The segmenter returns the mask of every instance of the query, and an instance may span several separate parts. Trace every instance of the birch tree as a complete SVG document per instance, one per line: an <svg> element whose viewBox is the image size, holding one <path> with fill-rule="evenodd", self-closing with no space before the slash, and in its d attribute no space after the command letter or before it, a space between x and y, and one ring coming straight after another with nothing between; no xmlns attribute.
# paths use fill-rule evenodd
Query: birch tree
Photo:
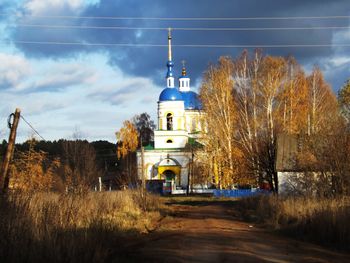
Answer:
<svg viewBox="0 0 350 263"><path fill-rule="evenodd" d="M331 124L337 114L337 104L335 96L331 90L330 86L325 81L321 70L316 66L308 78L309 102L308 125L308 134L316 134L321 131L331 133L332 128Z"/></svg>
<svg viewBox="0 0 350 263"><path fill-rule="evenodd" d="M219 186L226 187L238 181L237 175L238 159L241 154L240 150L236 146L237 141L235 137L237 117L233 95L233 91L234 81L232 77L234 66L231 59L226 57L221 57L217 65L212 65L205 74L203 84L200 92L201 98L206 114L206 122L207 131L204 136L204 141L209 155L213 156L214 166L214 172L217 177Z"/></svg>
<svg viewBox="0 0 350 263"><path fill-rule="evenodd" d="M135 182L136 180L136 174L132 175L132 174L137 172L135 171L137 170L132 168L136 168L136 163L133 164L133 160L135 161L132 155L136 150L138 146L138 133L136 128L132 122L128 120L124 121L123 126L116 134L118 140L117 145L117 155L118 159L122 158L125 159L126 163L126 168L129 182Z"/></svg>
<svg viewBox="0 0 350 263"><path fill-rule="evenodd" d="M287 70L286 81L283 90L279 99L280 100L279 115L279 121L281 126L281 130L285 133L290 134L306 133L307 127L308 103L308 89L307 82L305 74L300 65L297 64L296 60L292 57L287 57Z"/></svg>
<svg viewBox="0 0 350 263"><path fill-rule="evenodd" d="M259 71L261 64L261 51L255 51L254 58L250 59L247 51L244 51L240 57L235 62L235 69L233 73L233 77L235 82L234 91L234 96L237 114L237 132L239 144L238 144L246 160L245 164L246 176L250 177L259 178L259 164L257 158L258 146L257 142L259 122L258 117L258 107L259 97L257 93Z"/></svg>
<svg viewBox="0 0 350 263"><path fill-rule="evenodd" d="M216 183L223 186L228 184L222 182L238 183L245 179L255 178L255 182L259 184L267 180L272 190L278 192L278 181L276 167L277 136L282 133L293 135L314 135L319 134L328 135L334 133L339 122L336 99L329 86L325 81L320 70L315 68L310 76L306 76L302 68L293 57L284 58L280 57L264 56L257 50L253 56L249 56L248 51L244 51L237 59L221 58L217 65L211 66L205 74L201 90L201 97L206 115L208 129L205 140L209 165L213 172ZM347 94L344 90L342 94L345 102L350 101L345 99Z"/></svg>

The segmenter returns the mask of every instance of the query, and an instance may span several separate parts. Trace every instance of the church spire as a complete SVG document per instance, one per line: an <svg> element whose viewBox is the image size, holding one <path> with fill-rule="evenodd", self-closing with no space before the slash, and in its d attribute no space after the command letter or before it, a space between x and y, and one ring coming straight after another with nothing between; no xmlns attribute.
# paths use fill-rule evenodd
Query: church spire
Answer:
<svg viewBox="0 0 350 263"><path fill-rule="evenodd" d="M174 88L174 78L173 74L172 69L174 65L174 64L172 61L172 56L171 39L172 41L171 32L171 28L169 28L168 31L168 57L167 68L168 68L166 77L167 81L167 87L170 88Z"/></svg>
<svg viewBox="0 0 350 263"><path fill-rule="evenodd" d="M184 60L182 60L182 66L183 64L182 71L182 76L185 77L186 75L186 69L185 65L186 61Z"/></svg>
<svg viewBox="0 0 350 263"><path fill-rule="evenodd" d="M172 40L171 33L171 28L169 28L168 31L168 61L172 61L172 55L171 40Z"/></svg>

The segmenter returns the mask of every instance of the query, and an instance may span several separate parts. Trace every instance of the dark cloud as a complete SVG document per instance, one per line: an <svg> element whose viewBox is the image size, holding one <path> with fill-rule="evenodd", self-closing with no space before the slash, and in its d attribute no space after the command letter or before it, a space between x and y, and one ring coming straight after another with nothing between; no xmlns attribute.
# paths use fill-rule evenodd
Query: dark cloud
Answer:
<svg viewBox="0 0 350 263"><path fill-rule="evenodd" d="M260 1L256 0L223 0L213 4L213 0L191 1L134 0L124 1L113 1L101 0L99 5L90 6L80 15L100 17L105 16L141 17L267 17L348 15L347 11L349 6L349 0L311 0L307 1L297 0L289 0L285 1L273 0ZM79 52L94 52L101 49L108 50L110 57L110 63L121 68L130 75L151 77L158 84L164 84L166 56L166 48L85 47L80 46L30 45L18 45L25 53L32 56L55 57L69 56ZM173 31L174 44L231 44L244 45L331 44L334 31L330 30L286 30L284 31L250 31L238 32L223 31L219 32L207 31ZM24 17L17 23L39 24L111 26L156 27L298 27L323 26L347 26L350 21L329 19L325 20L314 19L310 20L260 20L238 21L174 21L132 20L60 19L41 19L29 17ZM137 43L166 44L166 31L146 31L138 32L130 30L72 29L39 29L18 27L13 32L13 39L18 40L99 43ZM178 48L174 47L175 74L179 75L181 71L180 60L185 59L188 63L188 71L193 80L201 76L210 61L215 62L220 55L236 56L243 50L239 48L222 49L214 48ZM317 63L326 57L332 56L333 52L332 48L266 48L263 53L286 56L292 54L303 64ZM66 7L61 10L55 10L55 14L73 14L73 11Z"/></svg>

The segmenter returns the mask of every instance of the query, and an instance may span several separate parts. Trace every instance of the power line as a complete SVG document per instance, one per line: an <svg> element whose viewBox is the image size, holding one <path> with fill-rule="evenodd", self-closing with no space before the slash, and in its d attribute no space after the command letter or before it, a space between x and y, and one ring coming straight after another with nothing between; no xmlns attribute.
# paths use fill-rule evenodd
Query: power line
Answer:
<svg viewBox="0 0 350 263"><path fill-rule="evenodd" d="M33 126L21 115L22 116L20 116L29 127L43 140L45 141L45 140Z"/></svg>
<svg viewBox="0 0 350 263"><path fill-rule="evenodd" d="M260 45L256 44L252 45L226 44L228 45L208 44L174 44L173 47L196 48L315 48L338 47L350 47L350 44L264 44ZM70 46L68 45L75 46L92 46L129 47L167 47L167 44L150 44L142 43L144 44L126 43L94 43L72 42L67 42L45 41L34 41L18 40L13 41L7 41L1 43L7 43L9 42L18 44L35 45L63 45Z"/></svg>
<svg viewBox="0 0 350 263"><path fill-rule="evenodd" d="M151 20L174 21L233 21L256 20L299 20L330 19L346 19L350 18L350 16L345 15L327 16L295 16L263 17L136 17L114 16L79 16L57 15L25 15L0 13L0 16L13 16L22 17L45 18L49 18L80 19L90 19L113 20Z"/></svg>
<svg viewBox="0 0 350 263"><path fill-rule="evenodd" d="M350 29L350 26L320 26L316 27L173 27L170 29L178 31L266 31L289 30L318 30L341 29ZM40 28L63 29L93 29L116 30L168 30L168 27L139 27L117 26L99 26L65 25L54 25L32 24L14 24L8 26L13 27L17 27Z"/></svg>

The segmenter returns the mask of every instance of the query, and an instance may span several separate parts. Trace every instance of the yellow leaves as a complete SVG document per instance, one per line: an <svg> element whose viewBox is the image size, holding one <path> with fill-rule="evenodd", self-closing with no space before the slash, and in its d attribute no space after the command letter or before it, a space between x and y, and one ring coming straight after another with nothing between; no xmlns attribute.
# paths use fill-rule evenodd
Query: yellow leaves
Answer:
<svg viewBox="0 0 350 263"><path fill-rule="evenodd" d="M50 191L54 181L55 171L60 165L60 160L57 158L52 161L49 161L45 152L39 151L35 151L33 142L32 142L28 151L26 152L19 152L18 157L11 166L11 171L10 188L12 189L24 191Z"/></svg>
<svg viewBox="0 0 350 263"><path fill-rule="evenodd" d="M319 68L315 67L312 72L311 75L307 78L309 95L308 101L309 131L312 134L316 134L320 132L330 133L334 125L330 125L337 117L338 106L337 103L336 98L327 82L324 79L322 72Z"/></svg>
<svg viewBox="0 0 350 263"><path fill-rule="evenodd" d="M251 175L268 178L271 182L276 175L275 160L276 137L280 133L294 134L319 133L329 134L336 129L334 123L338 123L337 102L329 86L324 80L322 72L316 67L308 78L303 70L293 57L288 58L268 56L262 56L258 51L251 58L245 50L238 59L231 59L226 57L220 58L218 64L210 66L204 76L200 93L207 119L207 132L204 139L207 153L211 156L215 156L215 169L211 167L221 186L231 181L238 183L251 180ZM343 92L344 102L350 103L350 87ZM313 162L312 156L305 156L307 162Z"/></svg>
<svg viewBox="0 0 350 263"><path fill-rule="evenodd" d="M125 156L130 152L134 152L137 148L138 144L138 135L137 131L135 127L131 121L127 120L128 121L124 121L123 126L117 134L118 140L118 147L117 154L118 158L121 158Z"/></svg>
<svg viewBox="0 0 350 263"><path fill-rule="evenodd" d="M234 82L233 76L234 65L232 59L225 57L221 57L218 64L219 65L211 66L204 76L205 81L204 81L200 92L201 98L206 114L206 125L207 131L204 135L203 141L205 143L208 156L215 157L215 167L208 167L208 169L214 170L216 181L218 181L221 186L226 186L232 183L235 161L236 146L234 143L234 139L236 127L236 109L233 92Z"/></svg>

